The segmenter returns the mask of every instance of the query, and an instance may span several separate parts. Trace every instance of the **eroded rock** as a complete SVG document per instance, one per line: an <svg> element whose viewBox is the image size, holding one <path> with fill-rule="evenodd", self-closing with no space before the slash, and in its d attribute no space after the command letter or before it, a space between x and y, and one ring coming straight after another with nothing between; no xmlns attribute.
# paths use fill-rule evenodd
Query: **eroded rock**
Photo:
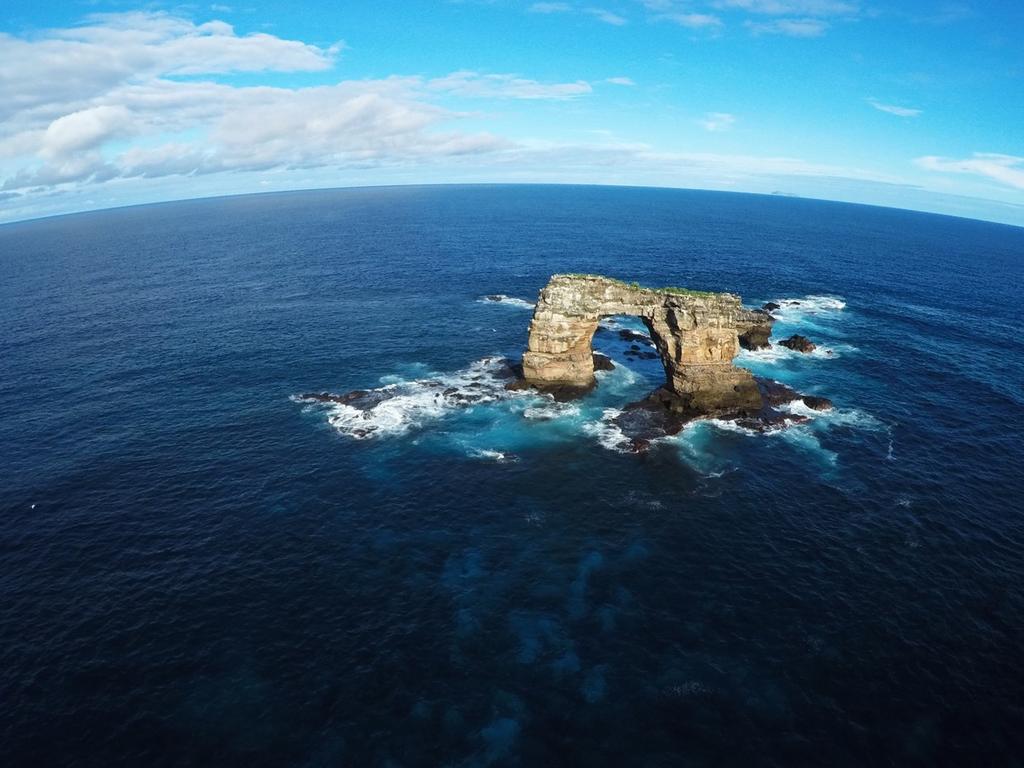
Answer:
<svg viewBox="0 0 1024 768"><path fill-rule="evenodd" d="M594 385L594 367L591 341L601 317L620 315L640 317L649 330L652 341L666 371L667 408L673 412L696 415L726 410L759 411L762 399L750 373L731 364L739 348L738 332L767 321L741 306L739 298L730 294L648 289L600 276L555 275L541 292L531 322L528 349L523 358L524 381L546 392L552 387L570 387L585 391Z"/></svg>
<svg viewBox="0 0 1024 768"><path fill-rule="evenodd" d="M806 337L798 334L795 334L790 337L779 342L779 344L790 349L803 353L811 353L818 347Z"/></svg>
<svg viewBox="0 0 1024 768"><path fill-rule="evenodd" d="M774 319L771 315L762 310L752 310L745 316L745 324L740 326L738 336L738 341L741 348L748 350L756 350L771 347L769 339L772 331Z"/></svg>
<svg viewBox="0 0 1024 768"><path fill-rule="evenodd" d="M801 398L800 393L788 386L776 381L757 377L756 381L762 396L765 405L770 406L776 406L783 405Z"/></svg>
<svg viewBox="0 0 1024 768"><path fill-rule="evenodd" d="M803 402L807 407L817 411L823 411L830 410L834 407L832 401L825 397L805 395L801 397Z"/></svg>

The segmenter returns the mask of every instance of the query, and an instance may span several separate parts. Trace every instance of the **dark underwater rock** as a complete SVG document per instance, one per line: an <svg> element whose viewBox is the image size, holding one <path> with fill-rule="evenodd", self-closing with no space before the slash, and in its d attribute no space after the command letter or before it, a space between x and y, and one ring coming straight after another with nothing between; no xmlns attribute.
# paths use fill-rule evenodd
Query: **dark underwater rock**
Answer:
<svg viewBox="0 0 1024 768"><path fill-rule="evenodd" d="M509 381L504 388L509 391L519 391L532 390L549 395L557 402L569 402L580 398L591 392L596 385L596 380L584 385L579 385L572 383L548 383L530 382L520 378Z"/></svg>
<svg viewBox="0 0 1024 768"><path fill-rule="evenodd" d="M593 353L593 362L595 371L607 371L614 370L615 366L611 359L606 355L599 353Z"/></svg>
<svg viewBox="0 0 1024 768"><path fill-rule="evenodd" d="M624 341L639 342L648 345L652 345L652 341L647 335L628 329L623 329L618 332L620 339Z"/></svg>
<svg viewBox="0 0 1024 768"><path fill-rule="evenodd" d="M771 331L771 327L765 328L758 327L749 329L745 332L738 335L738 341L741 348L753 351L770 347L771 345L769 340Z"/></svg>
<svg viewBox="0 0 1024 768"><path fill-rule="evenodd" d="M761 307L765 311L770 312L781 308L780 304L773 302L767 302Z"/></svg>
<svg viewBox="0 0 1024 768"><path fill-rule="evenodd" d="M793 336L779 342L779 344L790 349L806 354L812 352L816 349L816 345L806 337L795 333Z"/></svg>
<svg viewBox="0 0 1024 768"><path fill-rule="evenodd" d="M763 378L757 377L756 382L764 403L769 406L779 406L800 399L801 395L795 390L779 382Z"/></svg>
<svg viewBox="0 0 1024 768"><path fill-rule="evenodd" d="M370 395L371 393L366 390L355 390L342 395L336 395L328 392L316 393L304 393L298 396L299 400L310 402L325 403L350 404L355 401Z"/></svg>
<svg viewBox="0 0 1024 768"><path fill-rule="evenodd" d="M832 401L825 397L804 395L802 399L805 405L814 410L819 411L824 411L832 409L833 405Z"/></svg>
<svg viewBox="0 0 1024 768"><path fill-rule="evenodd" d="M633 438L630 444L630 448L633 453L644 453L648 451L650 446L650 440L643 438Z"/></svg>
<svg viewBox="0 0 1024 768"><path fill-rule="evenodd" d="M738 328L738 341L741 348L748 350L756 350L770 347L770 337L774 321L774 317L762 310L751 310L745 312L745 318Z"/></svg>

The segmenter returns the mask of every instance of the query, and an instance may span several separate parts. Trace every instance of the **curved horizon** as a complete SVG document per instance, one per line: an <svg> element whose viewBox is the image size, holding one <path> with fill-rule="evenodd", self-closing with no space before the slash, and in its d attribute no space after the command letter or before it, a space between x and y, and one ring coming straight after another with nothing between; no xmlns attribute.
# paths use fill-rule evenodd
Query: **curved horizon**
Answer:
<svg viewBox="0 0 1024 768"><path fill-rule="evenodd" d="M154 206L250 197L326 192L339 192L381 189L412 189L513 187L548 187L651 190L676 192L720 194L795 200L841 205L860 206L905 213L928 215L1024 229L1024 219L1019 223L946 212L865 202L800 195L781 192L756 192L688 187L674 187L633 184L570 183L550 182L439 182L435 183L373 184L353 186L317 187L230 193L178 198L160 199L54 213L0 222L0 227L44 221L72 216L79 216Z"/></svg>
<svg viewBox="0 0 1024 768"><path fill-rule="evenodd" d="M1014 127L1024 122L1024 56L1005 31L1024 26L1024 9L984 4L953 7L918 0L884 12L853 0L618 0L606 7L564 2L445 3L429 6L355 4L340 10L319 0L191 7L96 0L90 11L16 2L0 30L0 222L139 204L267 191L421 184L505 183L586 184L786 194L1024 225L1024 145Z"/></svg>

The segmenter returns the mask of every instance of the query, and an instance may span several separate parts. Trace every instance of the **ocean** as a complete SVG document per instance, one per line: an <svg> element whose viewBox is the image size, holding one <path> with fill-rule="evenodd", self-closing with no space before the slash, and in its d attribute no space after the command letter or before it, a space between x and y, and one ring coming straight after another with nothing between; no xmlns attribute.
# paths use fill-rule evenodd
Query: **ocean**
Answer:
<svg viewBox="0 0 1024 768"><path fill-rule="evenodd" d="M199 200L119 209L0 226L0 702L0 758L5 766L345 766L1018 765L1024 754L1024 344L1021 337L1024 229L929 214L775 196L655 189L554 186L443 186L314 191ZM617 364L585 399L567 403L506 389L493 374L497 358L520 358L538 291L554 272L597 273L642 283L738 293L749 307L780 303L773 340L800 332L819 346L807 356L778 347L739 355L738 364L836 404L789 428L756 434L727 421L701 420L635 454L624 443L613 417L661 383L661 363L632 356L618 330L644 330L635 318L606 318L594 344ZM299 401L300 393L369 390L381 401L370 411ZM468 404L437 396L438 388L474 385L481 395Z"/></svg>

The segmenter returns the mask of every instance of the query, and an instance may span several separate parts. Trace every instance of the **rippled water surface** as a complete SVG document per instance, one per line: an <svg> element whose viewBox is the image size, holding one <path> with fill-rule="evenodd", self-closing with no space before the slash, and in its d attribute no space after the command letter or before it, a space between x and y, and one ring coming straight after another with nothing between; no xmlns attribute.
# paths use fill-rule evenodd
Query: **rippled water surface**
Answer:
<svg viewBox="0 0 1024 768"><path fill-rule="evenodd" d="M0 741L5 765L483 766L488 765L1010 765L1024 754L1024 468L1023 229L936 216L797 199L663 190L555 187L447 187L312 192L198 201L118 210L0 227L0 597ZM836 408L790 429L759 436L715 420L696 423L639 456L627 452L612 418L662 377L658 361L630 359L619 329L643 329L631 318L608 318L594 343L617 363L586 399L569 405L503 389L493 359L521 355L533 300L551 272L600 272L640 283L736 292L751 306L780 301L775 339L801 332L820 346L811 356L775 348L739 357L754 372L834 400ZM298 402L298 393L358 389L382 399L371 411ZM481 398L467 406L436 393L473 383Z"/></svg>

